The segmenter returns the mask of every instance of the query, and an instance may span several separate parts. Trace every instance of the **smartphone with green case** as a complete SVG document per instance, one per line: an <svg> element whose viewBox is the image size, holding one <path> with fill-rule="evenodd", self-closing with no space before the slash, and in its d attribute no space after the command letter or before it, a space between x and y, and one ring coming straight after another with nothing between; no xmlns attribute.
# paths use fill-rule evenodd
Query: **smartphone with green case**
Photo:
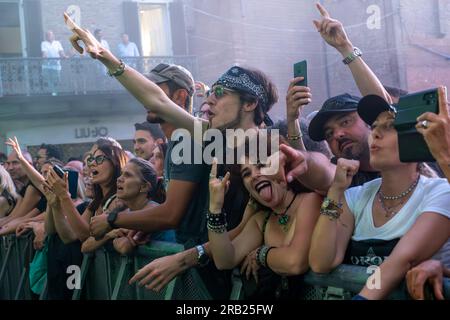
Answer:
<svg viewBox="0 0 450 320"><path fill-rule="evenodd" d="M298 77L302 77L305 79L295 84L298 86L308 86L307 77L307 61L305 60L302 61L294 64L294 78Z"/></svg>
<svg viewBox="0 0 450 320"><path fill-rule="evenodd" d="M439 106L438 89L431 89L425 91L409 94L400 98L399 102L396 106L397 112L394 124L394 126L398 133L398 139L400 162L430 162L435 161L422 135L416 130L417 118L426 112L439 113Z"/></svg>

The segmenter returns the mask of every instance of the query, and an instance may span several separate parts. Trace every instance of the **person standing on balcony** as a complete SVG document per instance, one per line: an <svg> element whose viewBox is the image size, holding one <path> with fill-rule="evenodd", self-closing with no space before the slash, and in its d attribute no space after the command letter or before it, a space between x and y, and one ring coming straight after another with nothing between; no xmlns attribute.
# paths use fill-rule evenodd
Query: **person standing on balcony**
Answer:
<svg viewBox="0 0 450 320"><path fill-rule="evenodd" d="M45 82L47 82L47 87L49 91L51 91L52 96L57 96L57 88L60 80L60 76L61 68L60 60L55 58L67 58L60 42L56 40L53 31L48 30L45 37L47 39L41 43L42 58L46 59L42 64L42 74Z"/></svg>
<svg viewBox="0 0 450 320"><path fill-rule="evenodd" d="M110 50L110 47L108 43L103 37L103 31L101 29L97 29L94 31L94 35L97 40L101 43L103 47L108 48L106 49Z"/></svg>
<svg viewBox="0 0 450 320"><path fill-rule="evenodd" d="M121 35L122 42L118 44L118 55L121 57L139 57L140 55L139 51L136 44L135 43L130 41L129 38L128 34L124 33ZM102 45L104 48L103 44Z"/></svg>
<svg viewBox="0 0 450 320"><path fill-rule="evenodd" d="M139 57L140 55L137 45L133 42L130 41L129 38L128 34L124 33L123 33L121 37L122 41L118 44L118 56L123 58L127 58L123 60L135 69L137 64L135 59L132 57ZM131 57L131 59L127 59L130 57Z"/></svg>

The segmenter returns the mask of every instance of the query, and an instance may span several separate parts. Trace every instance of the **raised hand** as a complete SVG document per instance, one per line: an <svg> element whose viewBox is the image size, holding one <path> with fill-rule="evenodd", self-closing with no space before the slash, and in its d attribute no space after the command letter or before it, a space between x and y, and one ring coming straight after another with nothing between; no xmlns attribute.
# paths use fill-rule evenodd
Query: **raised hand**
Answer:
<svg viewBox="0 0 450 320"><path fill-rule="evenodd" d="M52 192L50 187L48 183L45 181L44 180L43 187L44 195L47 201L47 204L52 207L55 207L59 205L59 198Z"/></svg>
<svg viewBox="0 0 450 320"><path fill-rule="evenodd" d="M97 59L101 59L105 50L101 45L101 43L93 36L89 30L83 29L79 26L71 19L67 13L64 13L65 22L68 27L73 33L70 39L72 46L81 54L83 54L84 50L79 44L78 41L83 41L86 52L89 53L92 58Z"/></svg>
<svg viewBox="0 0 450 320"><path fill-rule="evenodd" d="M210 89L206 84L200 81L195 81L195 85L196 95L198 97L204 97L206 98L207 91Z"/></svg>
<svg viewBox="0 0 450 320"><path fill-rule="evenodd" d="M19 160L24 159L20 146L18 140L16 136L14 136L14 139L8 138L8 139L5 143L5 144L11 146L15 153L16 153Z"/></svg>
<svg viewBox="0 0 450 320"><path fill-rule="evenodd" d="M350 185L352 181L354 175L358 172L359 168L359 161L340 158L337 163L336 169L335 176L332 186L333 189L341 191L345 191Z"/></svg>
<svg viewBox="0 0 450 320"><path fill-rule="evenodd" d="M287 114L287 118L288 122L297 120L299 117L302 109L311 102L312 96L308 87L294 85L305 78L299 77L291 80L287 93L286 98Z"/></svg>
<svg viewBox="0 0 450 320"><path fill-rule="evenodd" d="M316 6L321 15L321 20L313 20L314 24L324 40L330 45L336 48L339 52L346 51L350 52L354 48L350 41L341 22L335 19L331 18L328 12L321 4L317 3Z"/></svg>
<svg viewBox="0 0 450 320"><path fill-rule="evenodd" d="M423 135L426 142L429 147L432 154L439 164L441 165L450 166L450 118L447 101L447 92L446 87L442 86L438 88L439 100L439 114L435 114L430 112L421 115L417 120L418 122L416 126L417 130Z"/></svg>
<svg viewBox="0 0 450 320"><path fill-rule="evenodd" d="M209 188L210 202L209 209L210 207L210 212L215 213L220 213L222 209L226 192L229 186L230 173L228 171L223 179L217 178L217 159L214 159L212 165L209 182Z"/></svg>
<svg viewBox="0 0 450 320"><path fill-rule="evenodd" d="M285 159L282 164L287 172L286 177L286 181L290 183L295 179L299 180L304 173L308 170L307 157L307 153L293 149L293 148L286 145L281 145L280 148L281 153L284 155Z"/></svg>
<svg viewBox="0 0 450 320"><path fill-rule="evenodd" d="M68 176L67 172L65 173L64 178L65 179L60 178L55 171L51 168L48 173L47 179L45 185L60 199L66 196L70 196L70 194L68 190Z"/></svg>

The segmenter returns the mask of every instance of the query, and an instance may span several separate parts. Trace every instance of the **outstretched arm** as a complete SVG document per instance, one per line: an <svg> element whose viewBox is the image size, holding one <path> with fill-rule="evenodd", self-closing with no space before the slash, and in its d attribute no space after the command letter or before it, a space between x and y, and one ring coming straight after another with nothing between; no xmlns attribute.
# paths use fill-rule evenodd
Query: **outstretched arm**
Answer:
<svg viewBox="0 0 450 320"><path fill-rule="evenodd" d="M154 113L161 118L179 128L185 128L193 135L195 122L202 126L202 121L194 117L171 101L159 86L154 83L132 68L126 65L124 73L116 77L121 84L139 101L144 105L146 109ZM78 52L83 53L83 49L79 46L78 41L82 41L87 52L94 58L99 60L107 67L110 72L114 72L120 68L121 64L120 60L100 44L96 38L87 29L82 29L72 21L68 15L64 14L66 24L73 30L73 35L71 38L71 43Z"/></svg>
<svg viewBox="0 0 450 320"><path fill-rule="evenodd" d="M17 155L17 157L20 162L22 168L25 172L32 183L41 193L45 193L44 192L42 185L43 181L45 181L44 177L35 169L31 163L29 163L22 153L17 137L14 137L14 139L8 138L7 145L11 146Z"/></svg>
<svg viewBox="0 0 450 320"><path fill-rule="evenodd" d="M352 43L349 39L341 22L332 18L326 9L317 2L317 7L321 15L321 20L313 20L314 24L324 40L331 46L335 48L341 54L344 59L353 53L354 47ZM385 89L380 81L370 68L361 57L356 57L355 60L348 64L356 84L358 86L360 93L364 96L371 94L380 96L385 99L388 103L392 103L392 99Z"/></svg>

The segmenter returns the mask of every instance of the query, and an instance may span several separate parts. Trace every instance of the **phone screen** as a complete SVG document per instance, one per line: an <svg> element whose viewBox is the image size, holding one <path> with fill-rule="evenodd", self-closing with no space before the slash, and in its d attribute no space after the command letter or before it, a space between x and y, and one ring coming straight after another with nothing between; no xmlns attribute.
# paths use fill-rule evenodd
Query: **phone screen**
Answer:
<svg viewBox="0 0 450 320"><path fill-rule="evenodd" d="M295 64L294 65L294 77L302 77L305 79L295 84L298 86L308 86L307 79L307 62L308 61L304 60Z"/></svg>

